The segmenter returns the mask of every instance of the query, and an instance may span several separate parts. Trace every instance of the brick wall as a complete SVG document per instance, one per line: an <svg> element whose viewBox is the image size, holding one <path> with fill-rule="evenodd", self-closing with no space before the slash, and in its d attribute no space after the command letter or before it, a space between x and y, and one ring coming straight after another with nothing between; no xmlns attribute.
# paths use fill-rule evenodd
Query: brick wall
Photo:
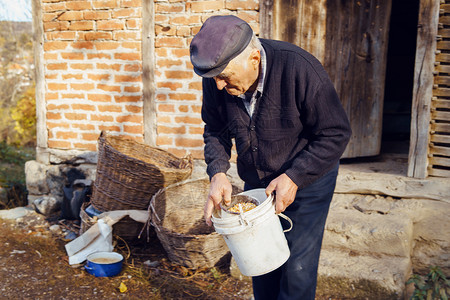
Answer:
<svg viewBox="0 0 450 300"><path fill-rule="evenodd" d="M81 0L72 1L42 0L44 39L45 100L49 148L62 149L96 150L97 139L101 130L107 130L143 141L142 62L141 38L142 34L142 0L109 0L103 1ZM200 117L201 101L201 80L193 71L189 59L189 43L208 16L219 14L234 14L249 22L258 34L258 10L259 4L257 0L233 1L185 1L169 0L154 2L155 49L149 49L154 52L157 120L156 145L180 156L190 153L196 158L203 158L203 125Z"/></svg>

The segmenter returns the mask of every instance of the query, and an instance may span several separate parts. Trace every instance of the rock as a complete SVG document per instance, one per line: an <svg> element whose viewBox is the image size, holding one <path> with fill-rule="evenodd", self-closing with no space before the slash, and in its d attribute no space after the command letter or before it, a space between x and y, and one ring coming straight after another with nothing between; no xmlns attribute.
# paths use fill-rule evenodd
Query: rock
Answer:
<svg viewBox="0 0 450 300"><path fill-rule="evenodd" d="M16 207L16 208L5 210L0 210L0 218L4 219L15 220L23 217L27 215L33 211L29 208L25 207Z"/></svg>
<svg viewBox="0 0 450 300"><path fill-rule="evenodd" d="M62 232L62 231L59 225L55 224L53 226L52 224L49 228L50 231L55 234L61 234Z"/></svg>
<svg viewBox="0 0 450 300"><path fill-rule="evenodd" d="M98 159L97 158L97 152L89 151L71 150L67 150L49 149L50 153L49 154L49 159L50 163L55 164L69 164L73 165L86 164L96 164Z"/></svg>
<svg viewBox="0 0 450 300"><path fill-rule="evenodd" d="M50 190L47 184L47 171L49 168L49 166L40 163L34 160L30 160L25 163L26 184L29 194L36 195L40 195L49 194Z"/></svg>
<svg viewBox="0 0 450 300"><path fill-rule="evenodd" d="M49 196L43 196L43 197L36 199L33 203L34 208L37 212L46 216L48 216L55 212L59 210L61 206L61 202L56 199L55 197Z"/></svg>
<svg viewBox="0 0 450 300"><path fill-rule="evenodd" d="M359 255L350 251L328 250L322 249L319 265L318 273L319 277L317 290L317 294L323 296L332 296L333 298L356 299L403 299L405 291L405 283L409 278L411 271L411 263L409 258L389 256L381 256Z"/></svg>

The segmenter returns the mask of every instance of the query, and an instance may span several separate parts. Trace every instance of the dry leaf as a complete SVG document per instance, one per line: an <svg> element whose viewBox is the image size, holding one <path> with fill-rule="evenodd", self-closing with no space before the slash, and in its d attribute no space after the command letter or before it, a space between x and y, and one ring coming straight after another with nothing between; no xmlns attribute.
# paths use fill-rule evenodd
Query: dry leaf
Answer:
<svg viewBox="0 0 450 300"><path fill-rule="evenodd" d="M126 292L127 290L127 286L123 283L125 282L121 282L119 287L119 291L122 293Z"/></svg>

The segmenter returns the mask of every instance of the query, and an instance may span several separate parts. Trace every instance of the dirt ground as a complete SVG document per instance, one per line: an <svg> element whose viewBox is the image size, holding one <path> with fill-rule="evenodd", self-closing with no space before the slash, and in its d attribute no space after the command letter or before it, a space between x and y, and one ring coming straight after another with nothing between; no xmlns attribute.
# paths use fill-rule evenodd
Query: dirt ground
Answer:
<svg viewBox="0 0 450 300"><path fill-rule="evenodd" d="M143 241L132 245L115 238L115 250L123 255L126 259L121 273L115 277L105 278L98 278L86 272L83 265L70 266L64 246L69 241L64 238L70 230L77 231L77 222L60 220L56 217L46 219L41 215L35 213L13 221L0 219L0 276L2 280L0 290L0 299L189 299L251 299L251 283L237 280L229 276L228 265L210 269L194 270L172 264L167 258L165 253L155 235L150 234L150 242ZM49 230L50 226L57 224L64 232L56 230ZM119 286L126 287L126 291L120 291ZM152 262L150 266L144 262Z"/></svg>

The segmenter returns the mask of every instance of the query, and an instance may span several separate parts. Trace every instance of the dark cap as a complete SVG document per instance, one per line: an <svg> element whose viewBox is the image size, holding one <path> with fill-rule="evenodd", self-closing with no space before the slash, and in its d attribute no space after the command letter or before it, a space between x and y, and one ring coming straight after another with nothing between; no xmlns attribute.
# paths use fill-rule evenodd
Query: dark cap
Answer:
<svg viewBox="0 0 450 300"><path fill-rule="evenodd" d="M190 45L190 58L196 74L203 77L213 77L219 75L226 67L230 61L241 53L245 49L252 39L253 32L250 26L244 21L237 17L229 15L223 16L212 16L206 20L200 30L193 39Z"/></svg>

